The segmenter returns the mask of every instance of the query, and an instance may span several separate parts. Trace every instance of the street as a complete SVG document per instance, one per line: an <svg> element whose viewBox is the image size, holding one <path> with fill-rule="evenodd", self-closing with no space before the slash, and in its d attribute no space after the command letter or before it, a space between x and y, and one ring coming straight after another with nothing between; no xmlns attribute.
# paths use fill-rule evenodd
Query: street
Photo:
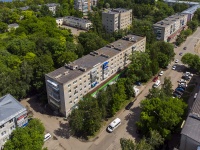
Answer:
<svg viewBox="0 0 200 150"><path fill-rule="evenodd" d="M33 116L41 120L45 127L47 132L52 133L50 134L54 136L49 141L45 142L44 147L46 147L50 150L117 150L121 149L120 144L120 138L125 138L138 141L139 139L138 135L136 132L136 123L139 119L140 115L140 103L145 97L147 95L153 84L152 80L140 87L141 92L137 98L137 99L131 109L129 110L122 109L116 116L106 123L100 132L94 140L89 142L83 142L75 138L68 135L67 122L62 118L49 115L46 114L45 110L38 109L38 103L32 102L29 100L25 100L21 102L24 106L28 106L33 113ZM170 77L174 89L177 87L178 83L177 81L180 80L183 73L182 71L186 68L180 61L182 56L179 55L180 51L184 54L188 52L196 54L194 50L194 46L197 42L198 37L200 37L200 28L198 28L196 32L187 39L181 46L174 49L175 54L176 52L175 60L178 59L177 67L176 70L172 70L172 66L176 63L172 62L167 70L164 70L164 74L160 77L162 85L164 81L164 77ZM106 130L107 125L115 118L121 118L122 124L112 133L108 133ZM192 106L193 100L193 95L198 89L196 88L191 94L189 102L189 106ZM184 47L187 47L187 49L183 50Z"/></svg>

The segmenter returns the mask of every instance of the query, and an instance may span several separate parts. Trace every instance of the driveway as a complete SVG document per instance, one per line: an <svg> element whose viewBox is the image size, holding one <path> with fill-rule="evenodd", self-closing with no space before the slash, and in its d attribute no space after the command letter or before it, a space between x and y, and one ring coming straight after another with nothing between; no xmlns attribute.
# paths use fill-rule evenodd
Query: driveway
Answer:
<svg viewBox="0 0 200 150"><path fill-rule="evenodd" d="M121 149L120 146L120 138L127 138L133 140L139 140L138 134L136 132L136 127L135 123L139 120L140 112L140 103L145 97L148 93L153 84L152 79L150 81L141 87L140 86L141 93L130 110L122 110L114 117L109 121L107 123L102 129L98 136L94 140L90 142L82 142L74 137L70 137L68 134L67 122L61 117L55 117L50 114L48 110L45 106L40 106L37 102L37 98L23 100L21 103L25 106L28 106L33 113L33 116L40 119L43 123L46 129L46 132L50 132L53 136L49 141L45 142L44 147L46 147L50 150L117 150ZM174 49L176 54L175 59L181 60L181 56L178 54L181 52L185 53L188 52L195 54L199 54L194 51L194 46L197 42L198 37L200 37L200 28L198 28L196 32L188 38L186 42L179 47ZM171 68L174 62L171 63L169 69L165 70L163 76L161 76L161 83L165 82L164 81L164 77L170 77L174 90L177 86L178 82L186 68L179 60L176 70L172 70ZM107 133L106 128L110 121L118 116L122 121L122 125L117 128L113 133ZM191 96L189 101L189 105L192 106L193 100L192 101L193 94L199 90L197 87L194 92L191 93ZM188 50L182 50L186 46ZM199 77L196 77L198 80L199 82Z"/></svg>

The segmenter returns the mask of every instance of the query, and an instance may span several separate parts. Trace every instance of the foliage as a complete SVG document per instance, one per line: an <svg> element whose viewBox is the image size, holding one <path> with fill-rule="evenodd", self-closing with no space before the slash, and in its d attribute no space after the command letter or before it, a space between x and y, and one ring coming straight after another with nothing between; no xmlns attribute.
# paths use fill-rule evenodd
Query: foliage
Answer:
<svg viewBox="0 0 200 150"><path fill-rule="evenodd" d="M2 22L0 22L0 33L3 33L7 31L8 29L8 25L6 23Z"/></svg>
<svg viewBox="0 0 200 150"><path fill-rule="evenodd" d="M136 81L145 81L145 82L149 80L152 75L151 68L151 61L148 54L146 53L137 52L135 51L130 58L131 62L132 61L128 68L128 74L129 78L133 81L133 83Z"/></svg>
<svg viewBox="0 0 200 150"><path fill-rule="evenodd" d="M194 54L186 53L181 59L181 61L185 64L187 64L190 68L194 69L198 72L200 72L200 59L198 55Z"/></svg>
<svg viewBox="0 0 200 150"><path fill-rule="evenodd" d="M181 99L169 97L164 97L166 98L154 98L143 100L141 103L141 107L142 111L140 115L140 121L137 122L137 125L139 129L144 133L142 134L146 134L151 130L156 130L160 133L163 138L169 138L170 134L182 119L183 118L181 118L184 113L184 109L186 108L186 105Z"/></svg>
<svg viewBox="0 0 200 150"><path fill-rule="evenodd" d="M163 145L164 140L160 134L155 130L151 130L153 131L150 131L150 134L148 138L143 138L137 143L133 143L133 141L129 139L121 138L120 141L121 146L122 150L156 150L154 149L159 147L162 143Z"/></svg>
<svg viewBox="0 0 200 150"><path fill-rule="evenodd" d="M27 127L23 128L18 128L12 132L11 137L5 144L4 146L4 150L11 150L16 149L14 150L21 149L31 150L34 149L41 150L43 145L44 135L44 131L45 129L43 125L40 120L36 119L32 119L29 123Z"/></svg>

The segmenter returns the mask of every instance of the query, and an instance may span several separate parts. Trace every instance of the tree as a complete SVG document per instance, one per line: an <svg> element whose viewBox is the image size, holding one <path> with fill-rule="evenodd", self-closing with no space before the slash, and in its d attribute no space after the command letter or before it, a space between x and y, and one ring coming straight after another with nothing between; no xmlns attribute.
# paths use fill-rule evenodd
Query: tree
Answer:
<svg viewBox="0 0 200 150"><path fill-rule="evenodd" d="M49 10L48 6L44 5L42 5L40 9L41 17L48 16L52 16L53 15L51 11Z"/></svg>
<svg viewBox="0 0 200 150"><path fill-rule="evenodd" d="M193 20L188 22L188 26L193 32L196 31L196 30L198 26L198 21L197 20Z"/></svg>
<svg viewBox="0 0 200 150"><path fill-rule="evenodd" d="M37 149L42 149L44 137L44 131L45 129L43 125L40 120L36 119L32 119L29 123L27 127L23 128L18 128L12 132L11 137L5 144L4 147L5 150L22 149L30 150Z"/></svg>
<svg viewBox="0 0 200 150"><path fill-rule="evenodd" d="M150 130L150 135L148 139L147 139L149 144L155 148L157 148L164 143L164 138L162 138L162 136L157 132L159 131L154 130Z"/></svg>
<svg viewBox="0 0 200 150"><path fill-rule="evenodd" d="M172 84L170 78L166 78L165 76L164 80L164 84L162 86L162 90L166 96L170 96L168 97L172 96L173 89L172 88Z"/></svg>
<svg viewBox="0 0 200 150"><path fill-rule="evenodd" d="M2 22L0 22L0 33L3 33L7 31L8 29L8 25L6 23Z"/></svg>
<svg viewBox="0 0 200 150"><path fill-rule="evenodd" d="M122 150L135 150L135 146L136 147L132 140L128 139L122 138L121 137L120 142Z"/></svg>
<svg viewBox="0 0 200 150"><path fill-rule="evenodd" d="M199 72L200 72L200 68L199 70L200 66L200 60L199 56L195 54L194 56L194 54L186 53L181 59L181 61L185 64L187 64L190 68L194 69Z"/></svg>
<svg viewBox="0 0 200 150"><path fill-rule="evenodd" d="M170 134L182 119L183 118L181 118L184 113L184 109L185 109L187 105L180 99L176 98L168 97L166 97L162 99L158 98L147 99L142 101L141 104L141 108L142 110L140 116L140 121L137 122L137 125L139 129L143 132L143 134L147 135L147 133L151 130L157 130L163 138L169 138Z"/></svg>

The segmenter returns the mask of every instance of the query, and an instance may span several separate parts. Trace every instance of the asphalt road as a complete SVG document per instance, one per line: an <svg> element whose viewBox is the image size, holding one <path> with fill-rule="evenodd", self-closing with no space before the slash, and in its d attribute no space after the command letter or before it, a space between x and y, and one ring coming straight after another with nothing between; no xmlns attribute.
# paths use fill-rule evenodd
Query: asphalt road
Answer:
<svg viewBox="0 0 200 150"><path fill-rule="evenodd" d="M43 123L47 132L51 133L53 137L44 144L44 147L46 147L50 150L117 150L121 149L120 146L120 138L127 138L133 140L139 140L138 134L136 132L136 127L135 123L139 120L140 112L140 103L145 97L148 93L150 88L152 88L153 82L149 81L146 85L142 85L140 88L142 92L137 98L134 104L130 110L121 110L114 118L118 117L122 120L122 124L112 133L107 133L106 129L107 123L103 128L97 137L97 138L90 142L83 142L73 137L67 136L68 130L66 126L67 122L62 119L64 118L56 117L52 116L48 114L44 108L39 106L39 103L34 103L36 102L28 99L21 102L24 106L28 106L33 113L33 116L40 119ZM194 49L194 45L196 44L197 40L200 36L200 27L194 34L187 38L187 41L183 43L180 47L174 49L176 54L175 59L181 60L181 56L179 56L180 51L181 52L185 53L189 52L195 54ZM164 75L160 77L161 83L163 83L164 77L170 77L174 90L178 84L177 81L182 77L184 67L180 61L177 65L177 68L174 72L171 68L174 62L171 63L168 69L164 71ZM187 47L187 50L183 50L184 47ZM192 105L192 99L189 104Z"/></svg>

